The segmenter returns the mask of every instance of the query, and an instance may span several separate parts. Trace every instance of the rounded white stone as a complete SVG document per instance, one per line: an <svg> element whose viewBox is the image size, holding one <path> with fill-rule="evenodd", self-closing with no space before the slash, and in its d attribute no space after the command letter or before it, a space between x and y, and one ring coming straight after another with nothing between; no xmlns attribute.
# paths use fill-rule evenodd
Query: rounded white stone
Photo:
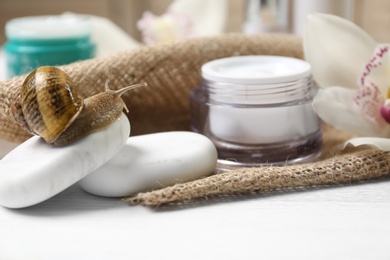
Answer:
<svg viewBox="0 0 390 260"><path fill-rule="evenodd" d="M108 161L120 150L127 140L130 133L130 125L127 116L123 115L109 127L101 131L96 132L72 144L62 147L56 147L46 144L42 138L35 136L31 138L17 147L4 157L0 162L0 205L11 208L20 208L30 206L41 202L57 194L78 181Z"/></svg>
<svg viewBox="0 0 390 260"><path fill-rule="evenodd" d="M130 137L126 144L116 156L107 163L79 182L82 188L89 193L96 195L110 197L119 197L128 196L140 192L160 188L178 183L196 179L211 174L215 168L217 163L217 152L215 147L209 139L202 135L190 132L165 132L159 133Z"/></svg>

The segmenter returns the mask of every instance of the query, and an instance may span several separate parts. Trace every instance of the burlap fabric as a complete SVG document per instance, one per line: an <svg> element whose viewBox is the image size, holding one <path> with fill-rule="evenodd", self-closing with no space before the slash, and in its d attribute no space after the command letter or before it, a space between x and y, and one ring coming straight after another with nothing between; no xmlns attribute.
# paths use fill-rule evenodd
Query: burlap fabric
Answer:
<svg viewBox="0 0 390 260"><path fill-rule="evenodd" d="M151 192L141 193L126 199L129 203L138 203L151 206L157 206L165 203L191 200L197 198L207 198L208 196L267 191L312 186L336 184L345 184L387 176L390 168L390 152L380 152L376 150L363 150L330 158L326 160L310 164L295 165L280 167L244 168L229 172L217 174L198 180L186 183L176 185Z"/></svg>
<svg viewBox="0 0 390 260"><path fill-rule="evenodd" d="M288 56L302 58L301 39L288 35L269 35L257 36L227 35L218 37L193 39L172 44L154 46L141 48L133 51L124 52L105 58L88 60L61 67L73 80L78 88L80 97L86 97L104 90L104 84L108 78L111 89L118 89L124 86L143 82L147 82L148 87L139 88L124 94L123 98L130 111L128 115L132 125L132 135L136 135L171 130L189 130L190 124L189 101L188 95L189 91L199 85L200 79L200 68L202 64L210 60L230 56L263 54ZM30 136L13 122L7 113L10 104L26 76L20 76L0 83L0 138L21 142Z"/></svg>
<svg viewBox="0 0 390 260"><path fill-rule="evenodd" d="M132 135L174 130L189 130L190 124L189 102L188 93L200 84L200 66L210 60L229 56L248 55L279 55L299 58L303 56L301 39L295 36L282 34L272 34L252 36L233 34L213 37L193 39L170 44L145 47L104 58L88 60L61 67L74 81L82 98L103 91L105 81L109 78L111 89L118 89L124 86L144 82L148 83L148 87L139 88L125 94L123 98L130 111L128 115L132 126ZM313 163L280 167L241 168L227 173L216 174L203 179L176 185L151 192L141 193L126 200L130 202L154 205L203 197L227 194L329 184L340 184L366 180L385 176L389 174L390 154L373 149L365 149L357 151L347 151L340 155L338 146L351 136L351 134L338 131L328 126L324 126L324 146L322 158ZM14 122L8 114L9 107L25 76L21 76L0 83L0 138L18 142L28 139L29 135Z"/></svg>

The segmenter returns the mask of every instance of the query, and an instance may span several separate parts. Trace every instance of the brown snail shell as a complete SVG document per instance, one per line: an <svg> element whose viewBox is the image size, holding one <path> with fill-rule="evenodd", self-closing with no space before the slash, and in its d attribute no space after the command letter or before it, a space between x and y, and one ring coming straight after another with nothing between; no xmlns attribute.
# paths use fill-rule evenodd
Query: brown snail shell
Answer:
<svg viewBox="0 0 390 260"><path fill-rule="evenodd" d="M11 106L10 111L16 121L32 134L41 136L48 143L60 146L74 142L91 133L104 128L108 126L116 120L121 114L124 108L128 111L124 103L121 98L122 94L130 89L141 86L145 86L147 84L139 84L126 87L116 91L110 90L107 83L105 92L100 93L84 100L78 97L76 88L73 82L67 74L58 68L50 66L43 66L31 72L24 81L20 91Z"/></svg>

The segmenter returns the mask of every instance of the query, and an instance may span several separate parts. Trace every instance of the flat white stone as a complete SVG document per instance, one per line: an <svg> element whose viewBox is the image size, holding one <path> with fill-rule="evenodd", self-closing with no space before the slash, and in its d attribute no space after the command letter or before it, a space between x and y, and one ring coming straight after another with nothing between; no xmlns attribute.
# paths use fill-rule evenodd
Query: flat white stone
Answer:
<svg viewBox="0 0 390 260"><path fill-rule="evenodd" d="M111 159L123 146L128 138L130 131L130 125L126 116L123 113L120 118L107 128L92 134L72 144L62 147L55 147L45 143L42 138L36 136L31 138L17 147L4 157L0 162L0 205L11 208L20 208L30 206L41 202L53 196L67 188L81 179Z"/></svg>
<svg viewBox="0 0 390 260"><path fill-rule="evenodd" d="M128 196L140 192L172 185L179 182L183 182L195 179L211 174L215 168L217 161L217 152L215 147L209 139L202 135L190 132L165 132L132 137L129 138L126 144L116 156L94 172L83 179L79 183L84 190L95 195L110 197L119 197Z"/></svg>

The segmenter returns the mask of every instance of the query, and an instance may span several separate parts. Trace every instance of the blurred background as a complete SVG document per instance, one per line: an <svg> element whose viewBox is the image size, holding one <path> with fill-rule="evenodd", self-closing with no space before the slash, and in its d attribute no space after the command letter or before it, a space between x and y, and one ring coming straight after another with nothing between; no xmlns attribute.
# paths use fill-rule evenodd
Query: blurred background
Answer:
<svg viewBox="0 0 390 260"><path fill-rule="evenodd" d="M157 15L162 15L173 0L62 0L0 0L0 44L4 44L6 40L4 28L7 20L18 17L41 15L55 15L68 11L83 14L90 14L108 18L134 38L134 39L141 42L141 34L136 25L137 21L141 18L144 12L148 10ZM390 42L390 36L390 1L386 0L348 0L349 10L343 12L345 17L346 16L364 29L379 42ZM242 32L244 24L248 15L248 0L226 0L228 9L227 19L225 25L225 32ZM287 18L287 31L299 33L299 29L294 28L294 15L303 16L302 11L315 0L280 0L284 2L288 2ZM262 1L264 7L268 1ZM329 0L320 0L327 3ZM335 0L339 2L344 0ZM266 8L262 11L266 12Z"/></svg>
<svg viewBox="0 0 390 260"><path fill-rule="evenodd" d="M49 65L57 66L89 58L107 56L120 51L138 47L144 44L154 44L187 38L207 36L235 32L250 34L257 34L273 32L282 32L303 35L308 14L317 12L334 14L350 20L368 32L379 43L390 42L390 1L386 0L64 0L0 0L0 47L0 80L27 73L38 66ZM12 20L10 19L34 16L34 18ZM45 14L51 17L42 18ZM37 23L36 18L41 19Z"/></svg>

